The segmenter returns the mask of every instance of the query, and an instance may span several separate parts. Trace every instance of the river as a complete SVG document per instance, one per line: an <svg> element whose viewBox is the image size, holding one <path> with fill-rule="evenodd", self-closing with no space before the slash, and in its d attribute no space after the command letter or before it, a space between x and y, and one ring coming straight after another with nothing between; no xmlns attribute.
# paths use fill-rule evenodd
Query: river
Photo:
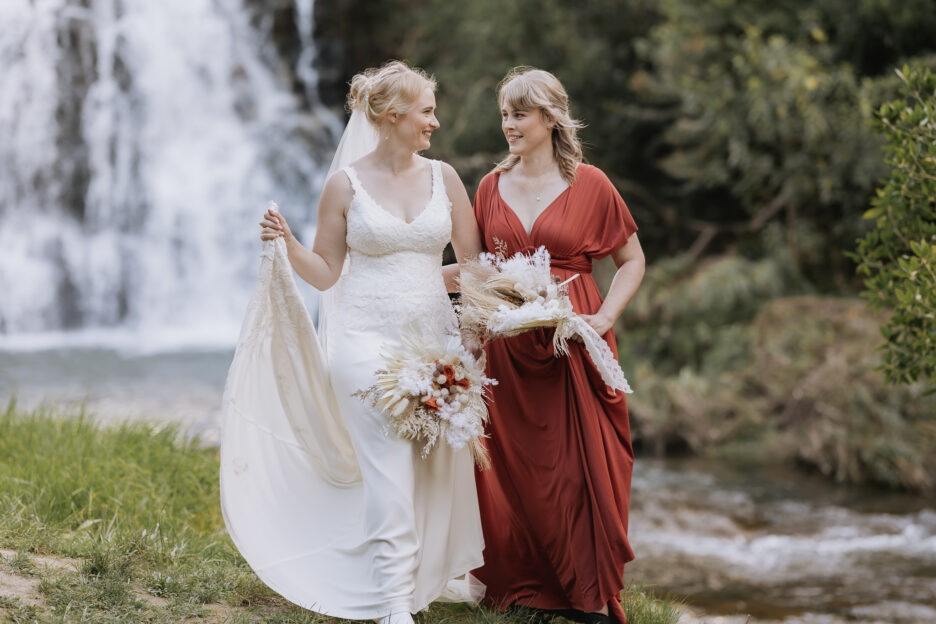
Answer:
<svg viewBox="0 0 936 624"><path fill-rule="evenodd" d="M794 469L731 465L714 461L638 458L633 482L630 533L637 559L626 567L626 582L646 586L682 601L685 614L682 623L739 624L785 623L832 624L851 622L914 624L936 621L936 502L912 495L838 485ZM229 349L142 351L128 343L119 348L19 349L0 351L0 401L15 393L24 407L82 401L89 412L105 423L131 418L177 422L210 445L218 440L221 392L232 353Z"/></svg>
<svg viewBox="0 0 936 624"><path fill-rule="evenodd" d="M656 590L682 598L694 613L707 616L703 621L729 623L791 622L834 624L841 622L919 623L936 622L936 503L921 497L873 489L837 485L789 467L736 466L712 461L643 460L637 462L633 487L631 535L637 558L626 570L628 581L653 585Z"/></svg>

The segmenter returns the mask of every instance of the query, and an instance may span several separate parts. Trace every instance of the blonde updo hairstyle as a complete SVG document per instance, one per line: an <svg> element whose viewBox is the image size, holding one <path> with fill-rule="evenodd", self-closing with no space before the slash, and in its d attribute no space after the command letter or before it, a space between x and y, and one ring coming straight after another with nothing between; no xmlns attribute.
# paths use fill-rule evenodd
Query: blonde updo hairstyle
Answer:
<svg viewBox="0 0 936 624"><path fill-rule="evenodd" d="M384 124L389 114L394 113L402 115L411 110L426 87L436 90L436 80L421 69L411 67L400 61L390 61L378 68L371 68L355 75L351 81L346 105L351 111L358 110L362 111L373 126L379 128Z"/></svg>
<svg viewBox="0 0 936 624"><path fill-rule="evenodd" d="M567 93L559 80L550 72L530 67L523 66L512 69L498 85L498 101L501 108L509 106L517 110L528 111L538 110L546 122L553 125L551 139L554 157L559 167L561 176L570 185L575 182L577 165L583 161L581 144L576 132L585 125L570 116ZM495 167L494 171L500 173L508 172L519 162L520 156L511 154Z"/></svg>

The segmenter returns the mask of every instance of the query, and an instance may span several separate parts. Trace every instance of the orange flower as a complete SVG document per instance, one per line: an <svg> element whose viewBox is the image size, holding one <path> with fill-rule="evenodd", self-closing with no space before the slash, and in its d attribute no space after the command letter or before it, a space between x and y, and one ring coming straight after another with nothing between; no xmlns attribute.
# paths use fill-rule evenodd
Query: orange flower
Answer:
<svg viewBox="0 0 936 624"><path fill-rule="evenodd" d="M436 398L433 397L426 401L422 404L429 409L435 412L439 411L439 407L436 402Z"/></svg>
<svg viewBox="0 0 936 624"><path fill-rule="evenodd" d="M456 381L455 380L455 385L460 387L465 390L469 390L470 384L467 378L463 378Z"/></svg>
<svg viewBox="0 0 936 624"><path fill-rule="evenodd" d="M451 386L455 381L455 373L454 369L451 365L447 365L442 367L442 374L446 377L446 381L443 387L447 388Z"/></svg>

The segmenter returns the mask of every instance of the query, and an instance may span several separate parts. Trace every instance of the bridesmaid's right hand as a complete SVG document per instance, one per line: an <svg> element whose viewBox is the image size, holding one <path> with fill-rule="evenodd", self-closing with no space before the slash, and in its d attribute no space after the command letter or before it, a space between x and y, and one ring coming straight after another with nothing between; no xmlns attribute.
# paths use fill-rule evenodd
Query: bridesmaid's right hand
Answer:
<svg viewBox="0 0 936 624"><path fill-rule="evenodd" d="M261 240L265 241L283 237L288 243L292 236L291 231L284 217L278 212L268 209L264 215L263 220L258 224L262 227L261 236Z"/></svg>

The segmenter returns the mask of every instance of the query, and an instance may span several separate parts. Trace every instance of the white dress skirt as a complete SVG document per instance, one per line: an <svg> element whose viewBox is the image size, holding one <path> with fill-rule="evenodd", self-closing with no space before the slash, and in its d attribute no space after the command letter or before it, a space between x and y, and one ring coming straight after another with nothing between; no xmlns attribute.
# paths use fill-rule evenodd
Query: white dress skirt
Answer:
<svg viewBox="0 0 936 624"><path fill-rule="evenodd" d="M221 503L228 532L245 559L267 585L292 602L321 614L350 619L372 619L399 612L418 612L437 599L478 601L484 588L466 573L482 565L483 542L472 461L466 449L455 451L441 442L426 459L420 456L421 444L398 438L386 429L386 416L351 394L375 383L384 345L393 346L407 329L451 333L458 326L441 275L441 255L451 233L451 214L438 161L426 161L431 171L432 196L422 212L409 224L384 210L360 183L353 169L346 168L354 193L347 217L348 271L336 284L328 316L326 348L323 352L293 279L282 239L265 242L260 273L225 388L221 451Z"/></svg>

